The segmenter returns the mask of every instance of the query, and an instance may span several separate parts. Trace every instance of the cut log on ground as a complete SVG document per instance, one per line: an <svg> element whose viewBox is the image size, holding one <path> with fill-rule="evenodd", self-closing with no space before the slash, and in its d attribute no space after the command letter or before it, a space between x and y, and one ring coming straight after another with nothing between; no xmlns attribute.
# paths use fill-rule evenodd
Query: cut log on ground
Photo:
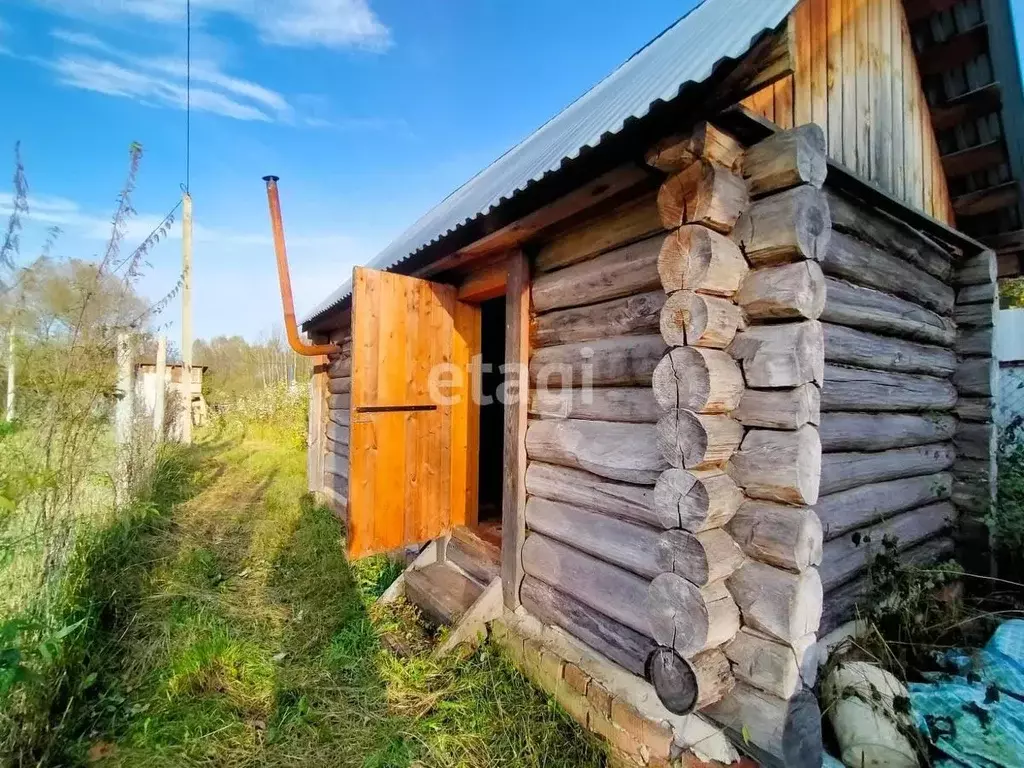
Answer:
<svg viewBox="0 0 1024 768"><path fill-rule="evenodd" d="M561 388L530 391L529 404L529 414L545 418L565 418L642 423L655 423L663 413L663 409L656 400L654 391L649 387L622 387L596 388L589 389Z"/></svg>
<svg viewBox="0 0 1024 768"><path fill-rule="evenodd" d="M688 658L704 650L717 647L734 637L740 626L740 615L735 603L722 582L717 582L700 589L682 577L672 573L665 573L654 579L649 588L647 608L654 639L660 644L673 648L684 657Z"/></svg>
<svg viewBox="0 0 1024 768"><path fill-rule="evenodd" d="M921 415L830 412L822 416L819 432L823 451L828 452L857 451L876 451L937 443L952 439L956 431L958 421L953 415L944 413L929 413Z"/></svg>
<svg viewBox="0 0 1024 768"><path fill-rule="evenodd" d="M701 160L717 163L727 168L736 170L744 152L743 147L736 138L707 122L701 122L691 133L671 135L659 141L645 154L646 163L666 173L674 173L680 171Z"/></svg>
<svg viewBox="0 0 1024 768"><path fill-rule="evenodd" d="M812 633L799 641L799 650L745 626L724 648L725 654L733 664L736 678L783 699L789 699L806 685L804 667L817 662L808 658L813 651L815 637Z"/></svg>
<svg viewBox="0 0 1024 768"><path fill-rule="evenodd" d="M650 385L654 369L668 348L660 335L646 336L625 336L547 347L538 350L532 355L529 366L531 383L538 387Z"/></svg>
<svg viewBox="0 0 1024 768"><path fill-rule="evenodd" d="M811 382L822 383L824 371L824 344L821 323L809 320L797 323L786 323L775 325L753 326L737 334L728 352L741 363L747 386L757 388L795 387Z"/></svg>
<svg viewBox="0 0 1024 768"><path fill-rule="evenodd" d="M812 509L759 501L748 501L742 505L728 525L727 529L735 541L748 556L763 562L785 569L800 572L821 562L823 541L823 532L818 517Z"/></svg>
<svg viewBox="0 0 1024 768"><path fill-rule="evenodd" d="M809 259L817 261L823 259L831 237L831 224L827 201L821 191L808 186L802 186L780 193L767 196L753 202L739 219L732 234L732 239L739 244L748 261L756 268Z"/></svg>
<svg viewBox="0 0 1024 768"><path fill-rule="evenodd" d="M743 394L743 376L738 364L724 351L689 347L675 347L657 364L652 377L653 395L659 406L665 410L680 408L706 413L728 413L737 407Z"/></svg>
<svg viewBox="0 0 1024 768"><path fill-rule="evenodd" d="M743 175L747 179L750 196L755 197L804 184L820 189L825 181L827 170L826 142L822 129L813 122L799 127L776 133L747 150L743 159Z"/></svg>
<svg viewBox="0 0 1024 768"><path fill-rule="evenodd" d="M535 461L531 461L526 472L526 487L529 494L593 510L619 519L646 524L659 528L674 528L679 526L679 516L677 511L663 511L655 507L653 487L613 482L602 477L577 469Z"/></svg>
<svg viewBox="0 0 1024 768"><path fill-rule="evenodd" d="M830 364L825 366L825 379L821 395L821 408L823 412L842 411L855 411L880 412L948 411L954 407L957 400L957 389L949 380L920 374L893 373L840 366Z"/></svg>
<svg viewBox="0 0 1024 768"><path fill-rule="evenodd" d="M685 224L701 224L722 233L729 233L735 225L748 200L746 185L742 178L723 166L713 163L700 161L671 176L663 183L658 192L657 203L662 226L667 229L673 229Z"/></svg>
<svg viewBox="0 0 1024 768"><path fill-rule="evenodd" d="M731 690L735 683L728 660L721 650L713 649L697 655L691 661L684 658L671 648L660 646L653 651L647 663L647 677L654 687L661 701L670 712L679 715L686 715L719 701Z"/></svg>
<svg viewBox="0 0 1024 768"><path fill-rule="evenodd" d="M615 480L640 484L653 484L669 465L663 457L658 445L658 429L655 425L576 420L542 420L531 422L527 430L526 447L530 459L581 469Z"/></svg>
<svg viewBox="0 0 1024 768"><path fill-rule="evenodd" d="M910 477L940 473L950 468L956 457L956 450L950 442L934 445L897 449L872 453L830 453L822 457L821 474L821 495L831 494L863 485Z"/></svg>
<svg viewBox="0 0 1024 768"><path fill-rule="evenodd" d="M664 571L671 571L672 560L661 556L662 534L656 530L532 495L526 505L527 526L531 530L651 580Z"/></svg>
<svg viewBox="0 0 1024 768"><path fill-rule="evenodd" d="M952 374L957 368L956 355L953 350L938 346L926 345L886 336L881 336L840 325L823 323L826 361L864 368L878 369L889 372L919 373L942 377Z"/></svg>
<svg viewBox="0 0 1024 768"><path fill-rule="evenodd" d="M780 569L754 560L749 560L727 580L728 588L743 615L744 623L786 643L795 643L805 636L816 632L822 609L823 593L822 584L817 569L810 568L798 573Z"/></svg>
<svg viewBox="0 0 1024 768"><path fill-rule="evenodd" d="M914 303L881 291L855 285L833 278L826 277L826 302L821 319L832 323L948 347L952 346L957 336L957 329L951 318L943 317Z"/></svg>
<svg viewBox="0 0 1024 768"><path fill-rule="evenodd" d="M531 285L531 297L534 309L538 313L560 308L586 305L652 290L661 286L657 266L659 253L663 238L654 237L619 248L604 254L550 273L538 275Z"/></svg>
<svg viewBox="0 0 1024 768"><path fill-rule="evenodd" d="M819 265L811 260L760 269L748 273L735 297L736 301L751 319L802 318L817 319L822 313L826 300L825 279Z"/></svg>
<svg viewBox="0 0 1024 768"><path fill-rule="evenodd" d="M628 201L610 212L585 220L541 247L534 262L537 272L546 272L580 262L591 257L629 243L643 239L662 230L662 226L656 200L656 192L637 199Z"/></svg>
<svg viewBox="0 0 1024 768"><path fill-rule="evenodd" d="M525 573L572 597L588 606L643 635L650 636L652 631L646 604L650 581L567 546L531 532L527 537L521 554Z"/></svg>
<svg viewBox="0 0 1024 768"><path fill-rule="evenodd" d="M795 431L784 431L753 429L748 432L738 452L734 454L727 468L728 473L749 497L798 505L812 505L817 501L822 464L821 445L816 427L806 425Z"/></svg>
<svg viewBox="0 0 1024 768"><path fill-rule="evenodd" d="M728 297L736 292L748 270L747 264L737 244L725 236L706 227L698 225L686 225L664 236L658 260L658 269L664 291L668 293L680 290L699 290L705 293Z"/></svg>
<svg viewBox="0 0 1024 768"><path fill-rule="evenodd" d="M673 409L662 416L657 425L657 442L662 454L671 466L689 469L705 469L727 461L738 447L743 437L743 426L726 415L697 414L686 409Z"/></svg>
<svg viewBox="0 0 1024 768"><path fill-rule="evenodd" d="M891 292L897 295L920 304L943 315L952 313L955 300L954 289L928 273L884 251L880 250L841 232L834 232L822 261L822 268L827 275L846 280L865 287Z"/></svg>
<svg viewBox="0 0 1024 768"><path fill-rule="evenodd" d="M791 389L769 390L745 389L737 408L729 414L745 426L789 430L795 430L806 424L818 424L820 419L820 390L816 384L810 383Z"/></svg>
<svg viewBox="0 0 1024 768"><path fill-rule="evenodd" d="M956 508L949 502L942 502L908 511L868 527L858 529L833 539L825 545L820 573L824 590L830 591L855 577L867 568L872 558L883 550L883 540L889 538L896 541L899 548L904 549L931 538L954 523L956 519Z"/></svg>
<svg viewBox="0 0 1024 768"><path fill-rule="evenodd" d="M641 676L645 675L647 659L657 646L650 638L610 618L581 602L537 579L527 576L523 581L520 594L523 605L529 613L545 623L560 627L632 673Z"/></svg>
<svg viewBox="0 0 1024 768"><path fill-rule="evenodd" d="M657 565L656 571L674 573L681 576L699 587L726 578L742 564L744 559L743 553L727 532L718 528L695 534L681 530L666 531L658 536L653 558Z"/></svg>
<svg viewBox="0 0 1024 768"><path fill-rule="evenodd" d="M661 289L655 291L633 295L604 302L545 313L534 318L531 334L531 344L533 349L550 346L620 336L650 335L659 333L661 309L667 298Z"/></svg>
<svg viewBox="0 0 1024 768"><path fill-rule="evenodd" d="M731 519L745 498L743 493L732 479L725 473L719 470L699 471L692 472L682 469L673 468L662 473L658 479L653 492L653 509L666 528L680 528L692 532L698 532L723 526Z"/></svg>
<svg viewBox="0 0 1024 768"><path fill-rule="evenodd" d="M741 310L730 300L684 290L671 294L662 309L660 317L660 330L663 338L669 345L678 346L687 345L723 349L730 344L743 321Z"/></svg>

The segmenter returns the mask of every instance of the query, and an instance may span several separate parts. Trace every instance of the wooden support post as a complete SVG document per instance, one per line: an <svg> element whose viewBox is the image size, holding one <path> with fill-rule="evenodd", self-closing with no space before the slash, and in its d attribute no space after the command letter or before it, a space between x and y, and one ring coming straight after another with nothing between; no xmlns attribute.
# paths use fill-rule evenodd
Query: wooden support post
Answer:
<svg viewBox="0 0 1024 768"><path fill-rule="evenodd" d="M16 333L14 325L12 321L8 331L7 383L6 396L6 404L5 421L9 423L13 421L15 417L16 375Z"/></svg>
<svg viewBox="0 0 1024 768"><path fill-rule="evenodd" d="M192 313L191 309L192 297L192 199L187 191L183 194L182 205L182 250L183 256L182 279L182 324L181 337L182 373L184 397L184 412L182 416L180 434L182 443L188 444L192 443Z"/></svg>
<svg viewBox="0 0 1024 768"><path fill-rule="evenodd" d="M118 468L115 484L116 504L121 505L126 504L130 485L130 462L135 400L134 383L134 365L133 340L130 332L122 331L117 334L115 352L116 356L118 401L115 409L114 422L114 438L118 456Z"/></svg>
<svg viewBox="0 0 1024 768"><path fill-rule="evenodd" d="M505 362L506 366L502 520L502 564L501 571L505 606L513 610L520 605L520 588L524 575L522 551L526 538L526 503L527 497L525 476L527 468L526 439L529 379L530 282L529 263L524 253L516 252L508 258L508 270L506 304Z"/></svg>
<svg viewBox="0 0 1024 768"><path fill-rule="evenodd" d="M153 424L155 439L158 443L163 441L164 435L165 406L166 394L166 334L158 334L155 370Z"/></svg>

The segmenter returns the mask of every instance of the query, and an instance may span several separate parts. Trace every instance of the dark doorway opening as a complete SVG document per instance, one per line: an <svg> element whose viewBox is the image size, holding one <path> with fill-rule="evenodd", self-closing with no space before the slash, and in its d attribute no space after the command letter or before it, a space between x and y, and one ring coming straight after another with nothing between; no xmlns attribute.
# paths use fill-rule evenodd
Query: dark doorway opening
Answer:
<svg viewBox="0 0 1024 768"><path fill-rule="evenodd" d="M505 297L500 297L481 303L481 396L479 426L479 466L478 517L480 532L486 538L492 538L486 534L500 536L503 484L503 463L504 405L500 398L503 392L505 375L502 371L505 359Z"/></svg>

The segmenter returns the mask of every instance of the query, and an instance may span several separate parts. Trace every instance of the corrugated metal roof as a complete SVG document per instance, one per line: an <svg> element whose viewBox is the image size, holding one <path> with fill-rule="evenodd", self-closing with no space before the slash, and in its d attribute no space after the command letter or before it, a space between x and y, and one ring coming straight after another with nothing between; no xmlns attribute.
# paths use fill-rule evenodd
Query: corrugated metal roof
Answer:
<svg viewBox="0 0 1024 768"><path fill-rule="evenodd" d="M620 132L628 119L645 117L654 104L675 98L686 84L705 82L720 60L741 58L763 32L777 28L796 4L798 0L705 0L573 103L445 199L401 235L367 266L384 271L393 268L425 247L481 216L561 167L565 161L576 158L585 147L597 147L605 137ZM351 282L347 282L315 308L303 322L309 322L341 303L351 292Z"/></svg>

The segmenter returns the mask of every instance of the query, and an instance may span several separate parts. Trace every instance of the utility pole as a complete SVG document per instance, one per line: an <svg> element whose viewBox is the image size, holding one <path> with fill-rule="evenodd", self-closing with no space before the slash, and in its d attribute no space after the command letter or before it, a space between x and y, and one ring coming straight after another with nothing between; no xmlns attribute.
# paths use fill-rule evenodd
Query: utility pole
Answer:
<svg viewBox="0 0 1024 768"><path fill-rule="evenodd" d="M166 379L166 334L159 334L157 344L155 379L154 407L153 414L155 439L158 444L163 441L164 434Z"/></svg>
<svg viewBox="0 0 1024 768"><path fill-rule="evenodd" d="M15 397L16 375L16 343L15 338L16 334L14 322L12 321L8 333L7 387L6 394L6 413L5 418L6 422L12 422L15 417Z"/></svg>
<svg viewBox="0 0 1024 768"><path fill-rule="evenodd" d="M183 232L182 236L183 252L182 317L182 335L181 346L183 370L182 374L185 412L182 423L181 439L184 444L192 444L192 316L191 310L192 296L192 199L187 191L183 195Z"/></svg>
<svg viewBox="0 0 1024 768"><path fill-rule="evenodd" d="M118 457L118 467L115 482L115 493L118 504L125 504L131 484L131 460L135 396L133 341L131 333L127 331L119 331L116 338L116 348L118 401L115 409L114 436Z"/></svg>

